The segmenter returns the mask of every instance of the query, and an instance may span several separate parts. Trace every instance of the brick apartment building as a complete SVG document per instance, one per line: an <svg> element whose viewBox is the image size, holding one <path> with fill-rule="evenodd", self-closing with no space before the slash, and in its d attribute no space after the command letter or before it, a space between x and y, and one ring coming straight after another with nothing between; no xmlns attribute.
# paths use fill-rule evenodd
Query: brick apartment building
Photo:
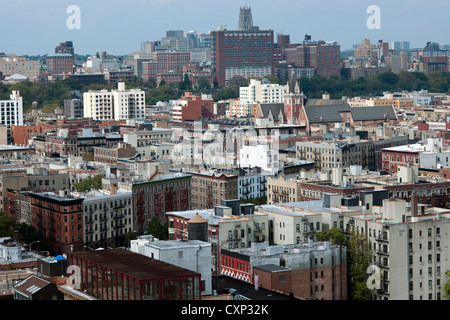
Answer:
<svg viewBox="0 0 450 320"><path fill-rule="evenodd" d="M284 53L286 59L286 63L300 68L315 68L315 74L327 78L331 76L335 76L340 77L341 70L340 51L340 46L336 43L328 43L324 41L313 42L309 41L305 41L300 44L291 44L286 47Z"/></svg>
<svg viewBox="0 0 450 320"><path fill-rule="evenodd" d="M83 250L83 198L69 198L48 192L29 192L31 216L31 225L35 228L36 232L42 233L43 237L47 240L50 246L50 250L52 254L63 254L74 250L78 251Z"/></svg>
<svg viewBox="0 0 450 320"><path fill-rule="evenodd" d="M167 220L165 213L172 211L182 211L189 210L191 206L191 175L180 173L160 173L156 172L148 181L138 181L133 183L132 188L133 209L134 221L133 225L135 230L142 234L144 233L146 224L153 216L157 216L160 220L165 221Z"/></svg>
<svg viewBox="0 0 450 320"><path fill-rule="evenodd" d="M208 117L209 118L216 116L214 105L214 101L211 96L206 95L196 96L193 95L189 92L185 92L184 96L180 97L180 99L174 102L175 104L173 108L173 121L184 122L188 120L195 120Z"/></svg>
<svg viewBox="0 0 450 320"><path fill-rule="evenodd" d="M130 158L135 156L136 152L135 148L133 148L130 144L119 142L119 146L115 148L105 147L93 147L94 151L94 161L107 164L116 164L118 159L125 158Z"/></svg>
<svg viewBox="0 0 450 320"><path fill-rule="evenodd" d="M221 274L247 282L251 283L258 287L286 294L291 294L297 298L309 300L347 300L347 275L346 248L327 243L316 243L311 241L307 243L290 246L270 246L266 243L253 244L251 248L228 250L221 249Z"/></svg>
<svg viewBox="0 0 450 320"><path fill-rule="evenodd" d="M74 58L73 54L67 53L57 53L46 56L47 71L50 75L57 74L72 74L74 67Z"/></svg>
<svg viewBox="0 0 450 320"><path fill-rule="evenodd" d="M222 200L233 200L238 198L238 176L236 175L219 174L204 172L197 172L193 171L188 174L192 174L192 209L212 209L213 207L222 205Z"/></svg>
<svg viewBox="0 0 450 320"><path fill-rule="evenodd" d="M176 76L176 81L180 81L183 73L183 67L187 65L191 62L191 52L153 52L153 61L147 61L142 63L142 72L144 81L148 81L151 79L155 80L158 85L163 78L167 84L172 81L167 81L170 75ZM165 75L167 77L162 77Z"/></svg>

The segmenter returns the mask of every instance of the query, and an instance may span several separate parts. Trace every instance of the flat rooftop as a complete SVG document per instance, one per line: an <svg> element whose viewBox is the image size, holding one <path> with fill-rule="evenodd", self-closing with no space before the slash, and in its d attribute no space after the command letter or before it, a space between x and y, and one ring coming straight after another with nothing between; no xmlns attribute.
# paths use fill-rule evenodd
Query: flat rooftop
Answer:
<svg viewBox="0 0 450 320"><path fill-rule="evenodd" d="M150 258L141 254L135 253L119 248L113 249L91 251L84 251L68 253L68 256L77 257L107 268L141 281L150 280L159 280L167 278L188 277L200 276L200 274L174 265Z"/></svg>

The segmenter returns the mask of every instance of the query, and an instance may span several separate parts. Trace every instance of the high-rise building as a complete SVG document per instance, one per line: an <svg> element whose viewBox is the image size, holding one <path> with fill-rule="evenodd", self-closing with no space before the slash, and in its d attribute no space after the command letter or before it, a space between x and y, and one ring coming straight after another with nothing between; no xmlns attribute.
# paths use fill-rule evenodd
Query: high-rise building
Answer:
<svg viewBox="0 0 450 320"><path fill-rule="evenodd" d="M300 68L315 68L315 74L324 77L336 76L340 77L341 70L340 55L340 46L335 42L327 42L323 41L313 42L309 40L305 40L302 44L292 45L285 49L285 55L286 63L293 65Z"/></svg>
<svg viewBox="0 0 450 320"><path fill-rule="evenodd" d="M10 131L12 126L23 126L23 104L22 99L23 99L20 95L19 91L12 91L10 96L10 100L0 100L0 112L1 110L0 123L1 125L6 127L7 133L7 139L8 143L11 143L11 135Z"/></svg>
<svg viewBox="0 0 450 320"><path fill-rule="evenodd" d="M273 55L274 43L272 30L260 30L256 31L244 30L233 31L223 30L211 31L211 51L212 69L215 74L216 80L219 85L227 85L229 80L236 76L241 76L245 78L254 77L262 77L273 74L274 70Z"/></svg>
<svg viewBox="0 0 450 320"><path fill-rule="evenodd" d="M96 120L104 121L107 120L114 120L118 121L132 119L145 119L145 92L137 89L125 89L125 84L122 82L118 82L118 89L110 92L106 90L90 90L84 93L83 96L84 116Z"/></svg>
<svg viewBox="0 0 450 320"><path fill-rule="evenodd" d="M165 74L172 73L180 76L181 77L183 73L183 66L188 65L191 61L191 52L153 52L153 61L147 61L142 63L142 76L144 81L148 81L152 79L156 80L159 73L160 74Z"/></svg>
<svg viewBox="0 0 450 320"><path fill-rule="evenodd" d="M409 50L410 48L410 42L408 41L396 41L392 43L391 48L396 51L405 50Z"/></svg>

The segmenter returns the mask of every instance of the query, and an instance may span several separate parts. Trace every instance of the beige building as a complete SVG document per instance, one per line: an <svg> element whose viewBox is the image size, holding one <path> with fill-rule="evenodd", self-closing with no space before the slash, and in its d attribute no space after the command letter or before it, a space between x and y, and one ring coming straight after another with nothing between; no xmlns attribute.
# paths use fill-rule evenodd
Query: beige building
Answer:
<svg viewBox="0 0 450 320"><path fill-rule="evenodd" d="M19 74L23 76L27 77L31 80L36 80L39 74L39 61L29 60L25 57L20 57L16 55L13 54L0 57L0 72L5 76L10 76L15 74Z"/></svg>
<svg viewBox="0 0 450 320"><path fill-rule="evenodd" d="M331 170L336 167L343 167L351 165L358 165L373 170L375 166L373 152L373 141L360 140L359 137L353 136L343 140L328 142L296 142L296 149L297 157L301 160L315 161L315 167L317 171L327 170Z"/></svg>
<svg viewBox="0 0 450 320"><path fill-rule="evenodd" d="M115 148L99 147L93 147L94 153L94 161L107 164L116 164L118 159L124 158L126 159L135 156L136 152L135 148L133 148L130 144L119 142L119 146Z"/></svg>
<svg viewBox="0 0 450 320"><path fill-rule="evenodd" d="M373 250L372 262L377 268L381 277L380 285L373 298L377 300L440 300L444 298L444 286L447 281L446 273L450 268L449 252L450 214L448 209L428 207L417 205L417 201L412 200L411 209L407 208L407 201L400 199L385 199L382 207L374 207L364 216L345 217L345 223L347 227L354 225L357 230L365 234Z"/></svg>
<svg viewBox="0 0 450 320"><path fill-rule="evenodd" d="M384 60L385 66L390 69L393 73L398 73L403 70L402 67L402 57L394 55L385 57Z"/></svg>
<svg viewBox="0 0 450 320"><path fill-rule="evenodd" d="M219 249L232 249L250 247L252 243L256 243L268 241L270 234L268 214L264 213L254 213L256 214L240 216L226 215L218 224L219 231L218 242Z"/></svg>
<svg viewBox="0 0 450 320"><path fill-rule="evenodd" d="M296 179L286 179L282 176L277 178L271 177L267 177L267 203L270 204L292 202L296 202L301 201L301 188L300 181Z"/></svg>
<svg viewBox="0 0 450 320"><path fill-rule="evenodd" d="M40 168L28 167L25 173L6 174L0 175L0 211L5 211L7 204L7 189L18 190L29 190L50 191L69 190L70 186L70 178L68 174L64 174L57 171L48 171L42 167Z"/></svg>
<svg viewBox="0 0 450 320"><path fill-rule="evenodd" d="M144 147L165 142L171 141L173 135L174 129L154 128L150 131L138 131L123 135L123 141L130 144L130 145L138 150L140 147Z"/></svg>
<svg viewBox="0 0 450 320"><path fill-rule="evenodd" d="M192 209L210 209L216 206L222 206L222 200L233 200L238 198L238 175L219 174L200 171L201 172L192 171L188 174L192 174L191 189Z"/></svg>

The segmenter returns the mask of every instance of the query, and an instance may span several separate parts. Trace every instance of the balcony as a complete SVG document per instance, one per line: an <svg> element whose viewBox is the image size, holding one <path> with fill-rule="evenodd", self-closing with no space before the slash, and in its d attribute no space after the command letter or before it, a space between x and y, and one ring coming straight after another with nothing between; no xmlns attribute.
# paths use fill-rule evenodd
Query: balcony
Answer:
<svg viewBox="0 0 450 320"><path fill-rule="evenodd" d="M379 236L378 235L375 239L375 241L384 242L389 242L387 239L387 237Z"/></svg>

